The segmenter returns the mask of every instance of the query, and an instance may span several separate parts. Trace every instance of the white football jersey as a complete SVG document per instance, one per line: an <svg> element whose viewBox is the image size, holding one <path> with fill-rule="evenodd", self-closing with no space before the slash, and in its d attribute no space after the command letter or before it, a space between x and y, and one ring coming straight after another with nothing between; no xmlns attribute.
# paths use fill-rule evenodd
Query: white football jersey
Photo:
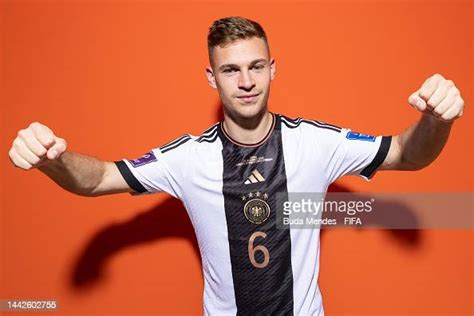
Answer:
<svg viewBox="0 0 474 316"><path fill-rule="evenodd" d="M276 193L295 192L326 192L329 185L337 179L348 174L358 175L368 180L372 177L387 155L391 140L390 136L373 136L361 134L329 124L307 119L291 119L282 115L273 113L273 124L263 141L252 145L239 143L231 138L220 123L215 124L199 136L185 135L134 160L125 159L115 162L124 178L136 195L165 192L181 200L187 211L195 230L202 260L204 279L204 315L324 315L322 299L318 285L320 229L276 229L276 220Z"/></svg>

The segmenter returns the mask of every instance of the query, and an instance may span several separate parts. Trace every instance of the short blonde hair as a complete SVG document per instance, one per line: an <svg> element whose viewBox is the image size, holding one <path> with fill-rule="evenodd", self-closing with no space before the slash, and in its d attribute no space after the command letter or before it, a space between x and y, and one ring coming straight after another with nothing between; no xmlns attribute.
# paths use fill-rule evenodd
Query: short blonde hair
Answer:
<svg viewBox="0 0 474 316"><path fill-rule="evenodd" d="M217 46L223 47L228 44L241 39L248 39L254 37L260 38L264 40L268 49L268 42L266 34L261 25L258 23L249 19L235 16L236 17L227 17L214 21L209 30L207 41L208 41L208 48L209 56L211 56L212 49Z"/></svg>

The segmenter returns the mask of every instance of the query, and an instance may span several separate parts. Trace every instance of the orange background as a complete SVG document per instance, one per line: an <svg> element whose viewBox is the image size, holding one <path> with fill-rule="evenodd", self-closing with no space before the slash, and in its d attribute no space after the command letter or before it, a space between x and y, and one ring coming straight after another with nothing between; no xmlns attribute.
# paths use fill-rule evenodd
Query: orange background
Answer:
<svg viewBox="0 0 474 316"><path fill-rule="evenodd" d="M212 21L223 16L242 15L259 21L266 29L277 68L269 109L283 114L317 119L372 134L396 134L417 120L419 115L407 104L407 98L435 71L454 81L466 101L465 116L456 123L447 146L435 163L420 172L381 172L370 182L348 177L338 183L344 190L400 192L473 192L473 116L472 111L473 1L375 1L263 2L41 1L1 1L1 130L0 299L57 299L60 305L59 315L202 314L202 276L199 256L192 227L180 203L163 194L139 197L126 194L93 198L79 197L64 191L37 170L25 172L11 166L7 152L18 130L36 120L52 128L55 133L68 141L69 149L106 160L134 158L185 133L199 134L217 120L219 113L218 95L207 85L204 69L207 64L206 35ZM401 231L348 229L327 231L323 233L320 283L327 315L470 315L474 313L473 230L433 230Z"/></svg>

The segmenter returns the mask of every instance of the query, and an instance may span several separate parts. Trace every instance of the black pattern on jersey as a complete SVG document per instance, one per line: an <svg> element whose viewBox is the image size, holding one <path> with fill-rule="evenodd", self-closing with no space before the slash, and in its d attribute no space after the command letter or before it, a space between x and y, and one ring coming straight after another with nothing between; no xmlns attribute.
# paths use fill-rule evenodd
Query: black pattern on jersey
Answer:
<svg viewBox="0 0 474 316"><path fill-rule="evenodd" d="M210 143L214 142L217 138L217 130L219 126L219 123L217 123L205 131L200 137L195 140L198 142L210 142Z"/></svg>
<svg viewBox="0 0 474 316"><path fill-rule="evenodd" d="M293 280L291 260L291 242L289 229L277 229L276 222L276 192L287 193L287 184L282 144L280 116L276 115L276 121L272 134L264 143L256 147L243 147L233 143L226 137L219 126L218 133L223 145L222 151L224 164L223 173L223 190L228 237L237 310L237 315L293 315ZM245 217L244 210L245 203L256 196L257 191L260 197L267 193L265 201L270 207L270 215L264 222L257 224ZM261 245L269 250L269 261L265 267L256 267L251 261L249 254L249 238L257 232L265 233L266 237L257 237L254 242L253 247ZM256 168L265 181L243 184ZM273 160L252 164L238 164L252 156L269 158ZM260 251L256 251L254 258L257 263L262 263L265 255Z"/></svg>
<svg viewBox="0 0 474 316"><path fill-rule="evenodd" d="M124 161L114 161L119 171L129 186L135 191L139 193L143 193L148 191L133 174L130 169L126 164Z"/></svg>
<svg viewBox="0 0 474 316"><path fill-rule="evenodd" d="M332 130L340 133L341 132L341 128L337 126L315 120L311 120L300 118L292 119L282 115L281 116L280 114L282 123L286 125L289 128L294 129L292 128L296 128L302 123L306 123L314 126L320 128Z"/></svg>
<svg viewBox="0 0 474 316"><path fill-rule="evenodd" d="M168 151L176 148L190 140L192 138L188 135L185 135L159 148L162 153L164 153Z"/></svg>
<svg viewBox="0 0 474 316"><path fill-rule="evenodd" d="M372 162L361 171L360 174L368 178L371 178L374 174L374 173L383 162L385 159L388 153L391 143L392 140L392 136L383 136L381 142L380 146Z"/></svg>

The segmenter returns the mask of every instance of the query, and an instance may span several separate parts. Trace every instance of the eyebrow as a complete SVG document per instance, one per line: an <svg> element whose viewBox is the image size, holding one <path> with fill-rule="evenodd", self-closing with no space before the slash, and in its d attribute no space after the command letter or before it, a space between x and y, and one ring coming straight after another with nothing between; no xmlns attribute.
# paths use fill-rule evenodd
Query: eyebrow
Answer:
<svg viewBox="0 0 474 316"><path fill-rule="evenodd" d="M223 64L217 69L221 71L222 70L225 68L239 68L239 65L233 64ZM251 67L258 63L263 62L267 63L268 61L266 59L263 58L254 60L250 63L250 67Z"/></svg>

